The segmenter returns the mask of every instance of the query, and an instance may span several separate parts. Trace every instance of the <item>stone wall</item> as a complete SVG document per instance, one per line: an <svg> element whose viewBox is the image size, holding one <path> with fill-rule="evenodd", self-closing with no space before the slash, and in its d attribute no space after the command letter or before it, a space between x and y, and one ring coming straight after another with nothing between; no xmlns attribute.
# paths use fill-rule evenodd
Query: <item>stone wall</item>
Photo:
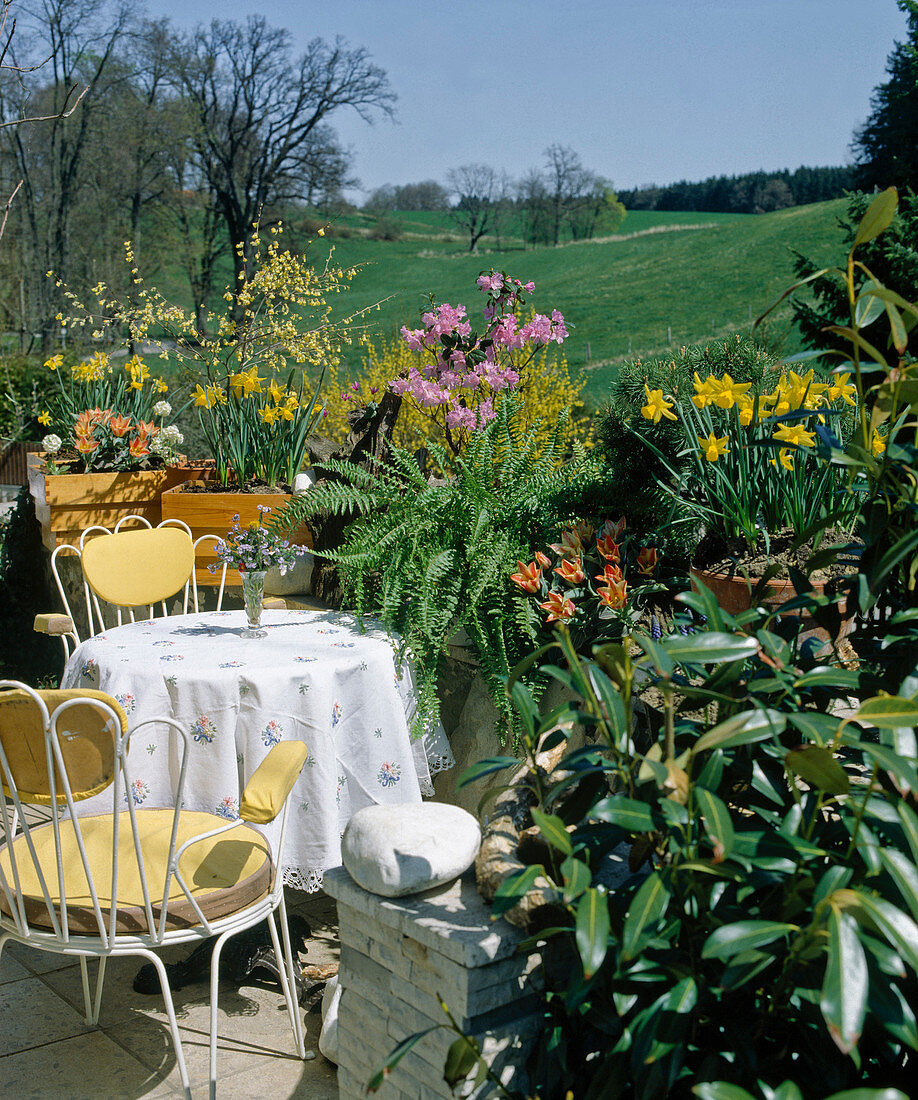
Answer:
<svg viewBox="0 0 918 1100"><path fill-rule="evenodd" d="M337 899L341 950L339 976L341 996L338 1012L338 1081L341 1100L365 1098L367 1084L399 1042L414 1033L447 1022L438 1001L441 997L464 1032L477 1038L487 1059L504 1084L526 1093L525 1062L541 1023L538 1007L539 956L515 954L523 935L503 921L492 922L490 911L477 892L471 871L449 886L396 900L370 894L358 887L342 867L325 872L324 889ZM446 1054L456 1035L441 1028L420 1041L397 1065L377 1093L381 1100L452 1100L452 1096L478 1097L491 1091L486 1084L476 1091L471 1080L454 1095L442 1077Z"/></svg>

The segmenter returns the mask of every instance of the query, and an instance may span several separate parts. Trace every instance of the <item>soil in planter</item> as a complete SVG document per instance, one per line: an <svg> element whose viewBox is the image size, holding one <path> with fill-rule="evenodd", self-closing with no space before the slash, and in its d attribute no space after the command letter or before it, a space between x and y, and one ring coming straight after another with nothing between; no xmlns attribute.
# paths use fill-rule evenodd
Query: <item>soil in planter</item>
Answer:
<svg viewBox="0 0 918 1100"><path fill-rule="evenodd" d="M168 465L161 455L149 455L143 462L139 462L123 469L116 470L111 467L103 467L96 470L91 463L88 471L84 469L84 457L73 447L62 447L53 457L58 474L71 474L124 472L131 473L165 469Z"/></svg>
<svg viewBox="0 0 918 1100"><path fill-rule="evenodd" d="M271 486L265 479L250 479L241 486L235 482L225 485L216 481L196 482L188 482L181 490L183 494L205 493L209 494L230 493L245 493L271 495L278 494L293 494L293 488L283 481Z"/></svg>
<svg viewBox="0 0 918 1100"><path fill-rule="evenodd" d="M742 576L744 572L751 578L761 578L770 566L777 564L782 568L773 579L789 580L788 566L805 573L808 560L816 552L812 540L793 548L798 536L793 529L788 528L771 536L769 544L761 535L754 552L750 551L742 538L730 541L712 533L704 536L693 558L693 567L716 573ZM843 558L808 574L812 583L824 583L852 573L852 565ZM831 529L824 534L818 549L848 544L851 540L850 534L840 529Z"/></svg>

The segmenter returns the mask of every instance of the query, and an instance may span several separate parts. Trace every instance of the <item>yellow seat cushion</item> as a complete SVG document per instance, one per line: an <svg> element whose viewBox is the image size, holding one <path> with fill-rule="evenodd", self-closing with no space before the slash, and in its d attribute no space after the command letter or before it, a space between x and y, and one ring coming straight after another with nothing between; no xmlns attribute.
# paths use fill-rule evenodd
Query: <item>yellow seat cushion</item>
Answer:
<svg viewBox="0 0 918 1100"><path fill-rule="evenodd" d="M89 703L69 708L58 720L61 750L74 799L81 800L99 793L111 784L115 770L115 744L128 730L128 720L125 712L115 699L105 693L89 689L51 689L38 692L51 714L64 702L76 699L98 700L108 705L117 716L121 728L113 729L110 717ZM45 735L41 712L32 697L21 689L0 692L0 738L21 800L26 803L50 805L51 801L46 756ZM57 802L63 804L65 800L59 780ZM9 795L5 781L2 788Z"/></svg>
<svg viewBox="0 0 918 1100"><path fill-rule="evenodd" d="M274 876L270 847L264 836L245 823L228 834L210 838L192 846L181 858L180 871L207 919L213 921L254 904L269 894ZM117 932L136 935L148 931L129 815L125 811L120 814L117 898ZM150 899L157 922L160 915L174 811L170 809L137 810L136 813ZM67 907L71 933L95 935L99 934L72 821L61 822L61 845ZM97 894L108 927L111 888L114 816L108 814L78 818ZM32 927L53 929L35 867L22 834L13 841L27 919ZM31 829L38 859L55 908L60 911L55 844L51 824ZM172 930L199 925L199 919L175 878L171 879L166 928ZM226 824L223 818L201 812L181 811L176 849L194 836ZM0 850L0 871L12 885L10 852L5 844ZM12 917L8 902L0 890L0 912Z"/></svg>

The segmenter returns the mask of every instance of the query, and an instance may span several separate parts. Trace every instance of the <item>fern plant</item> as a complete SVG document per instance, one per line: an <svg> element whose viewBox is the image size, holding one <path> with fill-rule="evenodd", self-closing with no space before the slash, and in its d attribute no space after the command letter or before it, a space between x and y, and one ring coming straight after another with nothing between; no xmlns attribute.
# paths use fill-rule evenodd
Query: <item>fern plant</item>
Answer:
<svg viewBox="0 0 918 1100"><path fill-rule="evenodd" d="M323 468L340 480L329 480L289 504L277 523L287 531L321 513L355 514L338 549L322 553L338 568L346 604L359 614L377 616L402 639L411 654L418 678L418 721L438 719L437 680L447 653L448 638L464 627L502 720L503 735L513 729L513 717L500 680L535 644L537 623L532 609L514 598L508 579L520 560L528 560L559 521L576 518L586 495L599 480L597 463L580 450L571 458L561 443L565 423L559 423L547 443L537 441L537 425L525 432L515 425L519 402L506 401L494 422L472 436L460 458L432 445L431 458L442 469L451 471L447 480L429 482L412 455L396 447L388 464L374 474L345 462L329 461Z"/></svg>

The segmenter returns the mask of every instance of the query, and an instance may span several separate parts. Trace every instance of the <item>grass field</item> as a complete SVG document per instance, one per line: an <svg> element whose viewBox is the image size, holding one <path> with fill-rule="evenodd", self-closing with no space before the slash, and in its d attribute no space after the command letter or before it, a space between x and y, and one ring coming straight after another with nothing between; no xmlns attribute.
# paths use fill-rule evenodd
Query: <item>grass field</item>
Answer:
<svg viewBox="0 0 918 1100"><path fill-rule="evenodd" d="M368 332L393 337L404 323L414 328L432 290L438 300L464 303L474 324L480 317L479 294L473 282L482 269L493 266L537 285L533 303L538 311L562 310L572 331L564 348L571 366L589 373L588 396L597 402L624 358L665 354L668 348L750 329L752 321L793 281L792 247L824 263L841 260L841 234L835 220L844 210L844 199L757 216L634 212L625 221L617 238L524 251L521 246L469 254L454 231L452 242L426 234L447 234L446 214L398 214L404 225L412 221L412 235L397 241L374 241L359 235L333 241L337 263L364 265L347 295L348 309L381 303L365 320ZM787 305L770 322L769 335L790 350L798 348ZM327 238L314 244L320 254L328 249Z"/></svg>

